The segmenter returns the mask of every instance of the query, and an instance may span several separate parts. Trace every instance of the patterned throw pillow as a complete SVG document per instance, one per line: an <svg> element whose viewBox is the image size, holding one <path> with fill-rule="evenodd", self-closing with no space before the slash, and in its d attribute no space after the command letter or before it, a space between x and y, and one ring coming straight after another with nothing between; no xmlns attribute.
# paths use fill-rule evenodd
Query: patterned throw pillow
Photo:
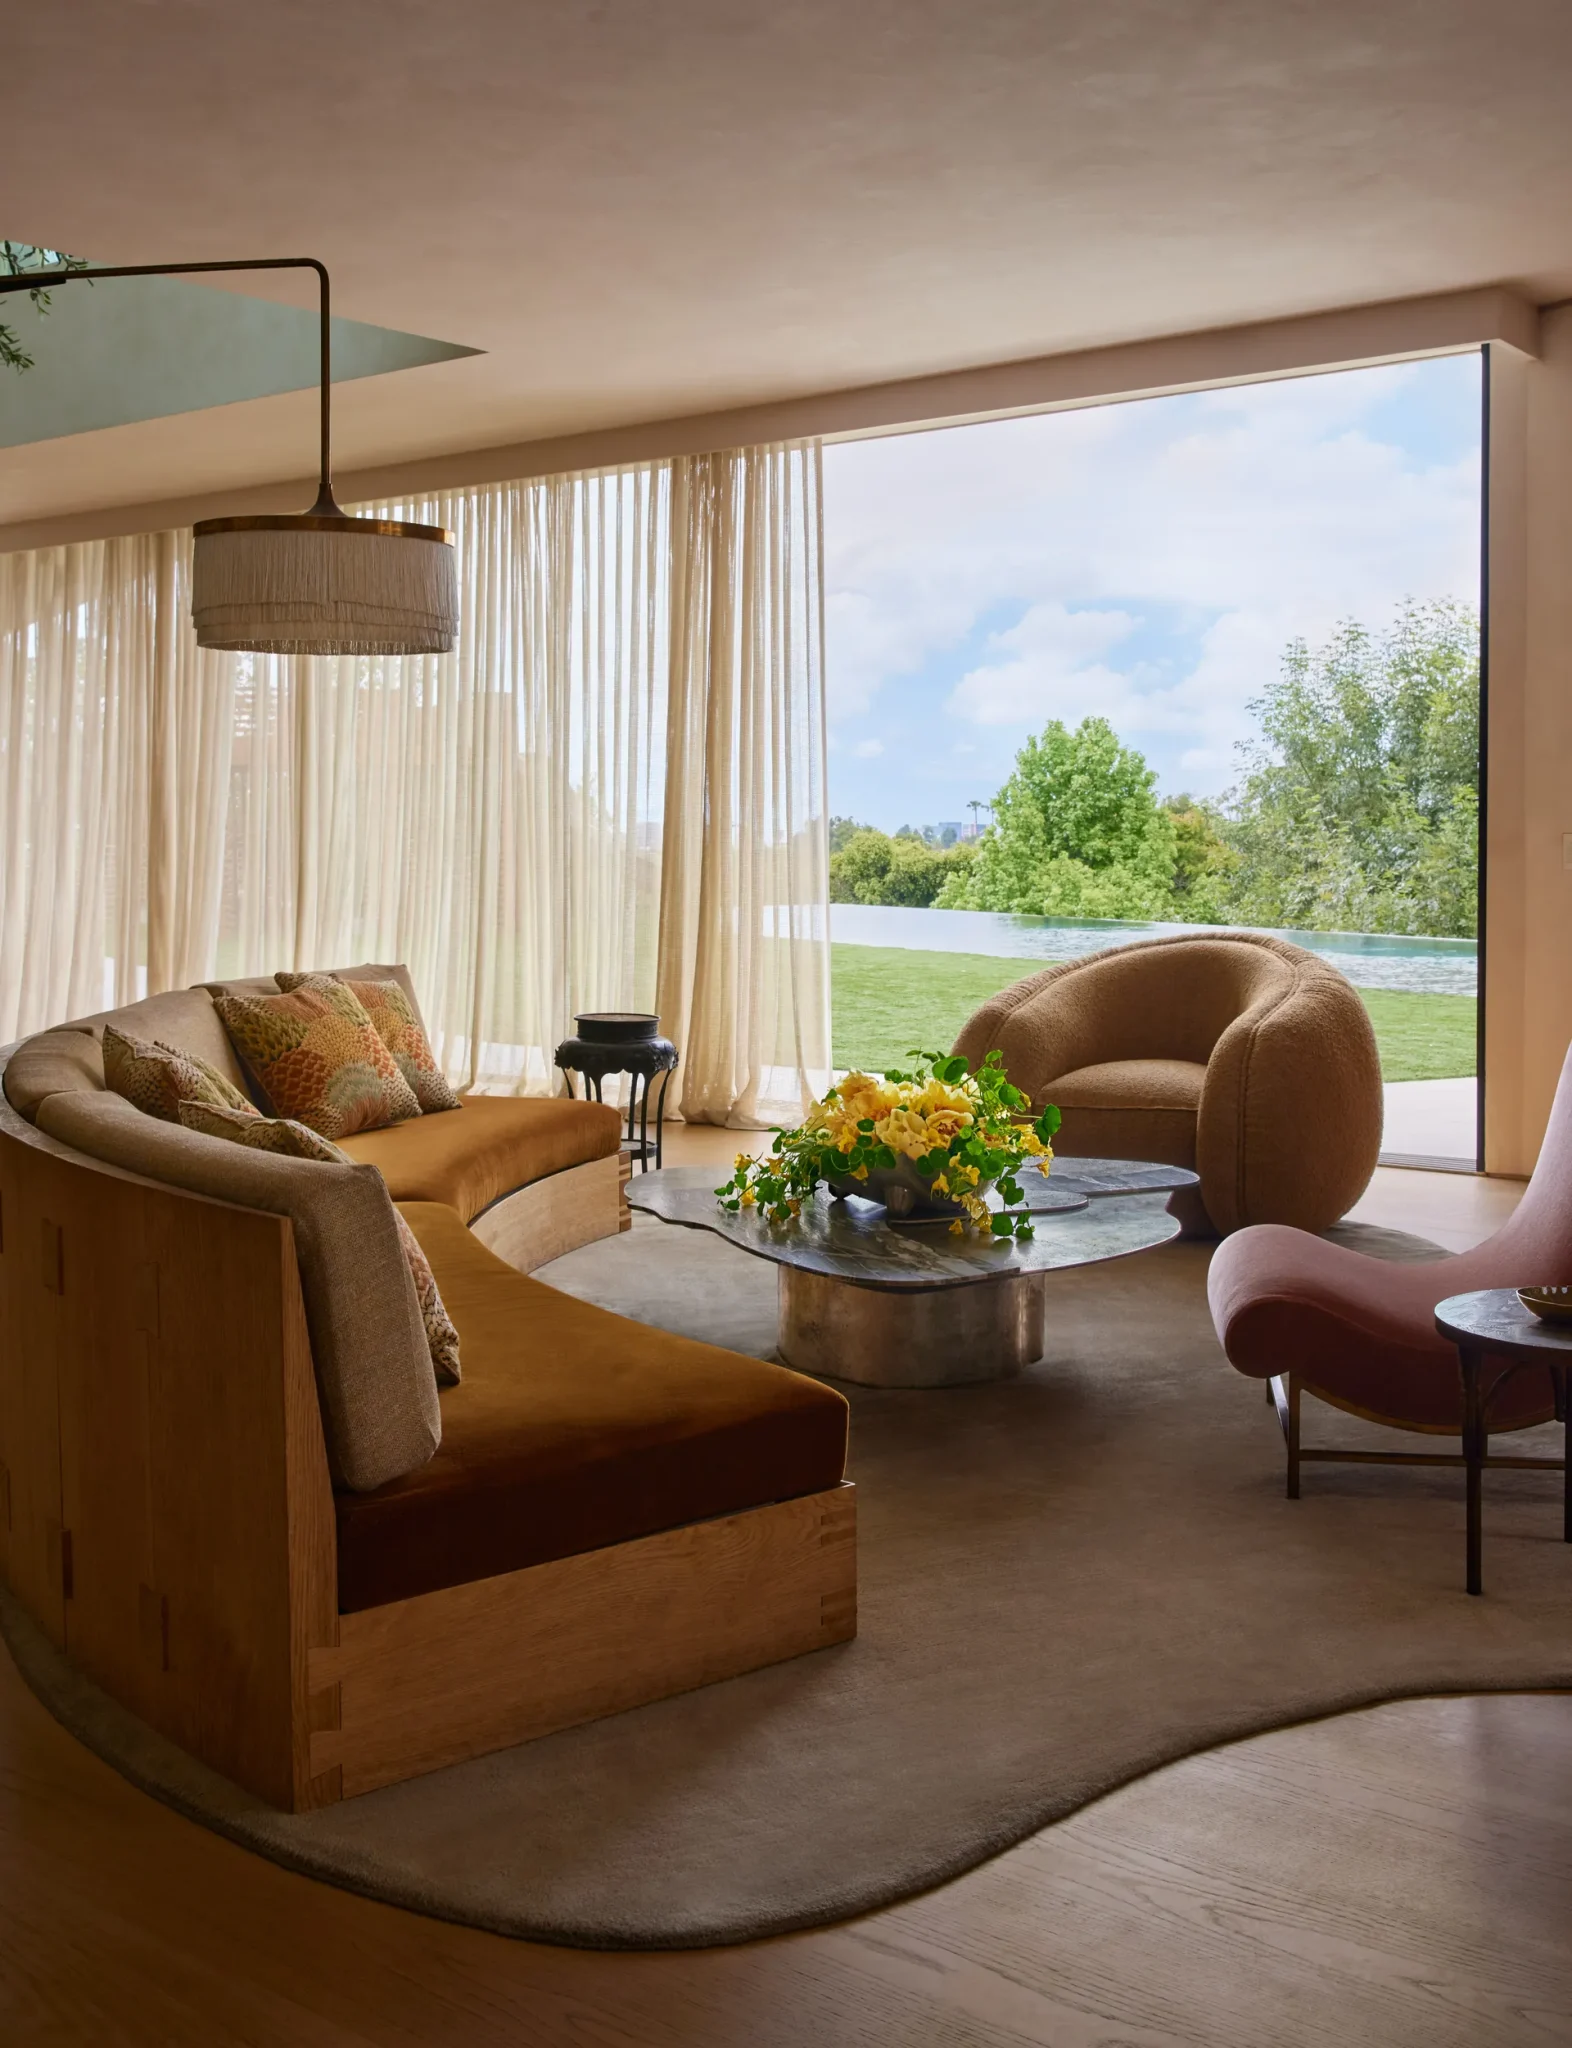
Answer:
<svg viewBox="0 0 1572 2048"><path fill-rule="evenodd" d="M232 1140L256 1149L293 1158L352 1164L346 1153L305 1125L294 1120L261 1118L254 1110L247 1116L230 1108L197 1101L181 1101L177 1118L185 1127L213 1137ZM428 1260L406 1219L395 1206L393 1212L403 1255L413 1279L435 1376L439 1386L458 1385L461 1379L458 1334L446 1310Z"/></svg>
<svg viewBox="0 0 1572 2048"><path fill-rule="evenodd" d="M329 1140L399 1122L421 1114L420 1106L356 995L347 985L323 977L320 986L274 995L241 995L215 990L214 1004L238 1054L277 1116L302 1122Z"/></svg>
<svg viewBox="0 0 1572 2048"><path fill-rule="evenodd" d="M340 984L351 987L425 1113L455 1109L463 1106L439 1068L423 1026L402 986L395 980L356 980ZM289 992L301 987L313 988L339 978L324 974L279 971L273 976L282 991Z"/></svg>
<svg viewBox="0 0 1572 2048"><path fill-rule="evenodd" d="M102 1050L107 1087L150 1115L172 1123L179 1120L179 1103L189 1099L227 1108L255 1118L258 1113L247 1097L222 1074L199 1056L160 1041L144 1041L130 1037L111 1024L105 1024Z"/></svg>

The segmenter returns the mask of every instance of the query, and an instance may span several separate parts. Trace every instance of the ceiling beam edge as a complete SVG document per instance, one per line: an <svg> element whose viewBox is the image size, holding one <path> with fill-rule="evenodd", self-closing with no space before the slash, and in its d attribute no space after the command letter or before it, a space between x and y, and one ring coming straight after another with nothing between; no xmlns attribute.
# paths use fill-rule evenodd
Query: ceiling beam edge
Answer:
<svg viewBox="0 0 1572 2048"><path fill-rule="evenodd" d="M349 504L798 438L849 438L958 424L1318 373L1456 352L1500 341L1531 357L1540 354L1538 308L1510 287L1486 287L1144 340L547 439L490 446L337 475L340 501ZM177 527L208 516L294 509L315 480L301 480L133 505L112 506L0 527L0 552Z"/></svg>

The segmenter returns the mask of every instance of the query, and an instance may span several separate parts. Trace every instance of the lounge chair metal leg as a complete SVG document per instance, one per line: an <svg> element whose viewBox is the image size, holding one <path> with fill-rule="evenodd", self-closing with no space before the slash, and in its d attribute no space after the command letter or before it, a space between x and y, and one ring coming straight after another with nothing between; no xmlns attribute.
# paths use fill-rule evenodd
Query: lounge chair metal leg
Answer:
<svg viewBox="0 0 1572 2048"><path fill-rule="evenodd" d="M1286 1475L1286 1497L1291 1500L1300 1499L1300 1386L1294 1374L1273 1376L1267 1383L1269 1397L1274 1405L1285 1439L1287 1464Z"/></svg>

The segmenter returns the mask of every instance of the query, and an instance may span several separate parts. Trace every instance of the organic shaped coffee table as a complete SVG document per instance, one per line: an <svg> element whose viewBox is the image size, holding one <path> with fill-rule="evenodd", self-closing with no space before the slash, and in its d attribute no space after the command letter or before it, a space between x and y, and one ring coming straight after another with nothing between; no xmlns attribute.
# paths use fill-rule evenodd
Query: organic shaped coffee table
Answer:
<svg viewBox="0 0 1572 2048"><path fill-rule="evenodd" d="M877 1386L932 1387L1010 1377L1043 1354L1046 1278L1051 1271L1121 1257L1172 1240L1181 1225L1167 1210L1168 1193L1197 1184L1197 1175L1185 1169L1123 1161L1060 1160L1046 1180L1030 1169L1019 1176L1035 1219L1035 1235L1025 1240L950 1235L946 1219L890 1219L883 1207L854 1197L838 1202L823 1187L791 1224L773 1224L753 1211L726 1212L715 1199L716 1167L669 1168L642 1176L629 1187L629 1204L670 1223L707 1230L779 1267L780 1355L787 1364L812 1374Z"/></svg>

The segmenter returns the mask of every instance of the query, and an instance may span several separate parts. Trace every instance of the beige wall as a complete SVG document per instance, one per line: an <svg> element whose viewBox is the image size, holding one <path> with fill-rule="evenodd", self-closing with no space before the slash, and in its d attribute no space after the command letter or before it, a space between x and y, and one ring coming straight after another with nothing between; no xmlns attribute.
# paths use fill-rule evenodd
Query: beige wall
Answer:
<svg viewBox="0 0 1572 2048"><path fill-rule="evenodd" d="M1531 1172L1572 1030L1572 870L1566 863L1565 840L1572 832L1572 306L1543 315L1538 360L1498 343L1490 349L1489 553L1487 582L1488 774L1485 1023L1486 1170L1512 1174Z"/></svg>

